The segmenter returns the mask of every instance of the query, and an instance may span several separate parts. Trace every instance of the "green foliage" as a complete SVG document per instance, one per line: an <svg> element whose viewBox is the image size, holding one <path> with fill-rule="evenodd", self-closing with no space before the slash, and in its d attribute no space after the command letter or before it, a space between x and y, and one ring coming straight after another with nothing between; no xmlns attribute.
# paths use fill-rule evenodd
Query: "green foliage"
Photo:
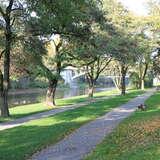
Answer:
<svg viewBox="0 0 160 160"><path fill-rule="evenodd" d="M154 30L155 34L159 34L157 35L159 37L160 36L159 33L160 23L159 24L160 18L160 2L157 0L150 0L148 4L148 6L150 10L148 18L148 21L147 21L149 25L153 32Z"/></svg>
<svg viewBox="0 0 160 160"><path fill-rule="evenodd" d="M108 51L113 57L116 60L121 64L127 66L129 66L135 62L136 58L136 53L137 41L135 38L135 29L134 22L135 18L133 14L130 12L120 3L115 0L104 0L104 11L106 12L105 16L108 21L108 23L112 24L112 28L114 29L109 32L109 30L107 28L106 31L107 33L108 31L110 36L108 39L107 45L106 46L108 50Z"/></svg>
<svg viewBox="0 0 160 160"><path fill-rule="evenodd" d="M132 72L130 76L130 80L131 86L132 86L137 89L138 89L140 84L139 85L140 81L138 73L134 72Z"/></svg>
<svg viewBox="0 0 160 160"><path fill-rule="evenodd" d="M29 86L31 88L47 88L48 87L48 83L43 81L34 81L30 83Z"/></svg>
<svg viewBox="0 0 160 160"><path fill-rule="evenodd" d="M60 34L79 35L83 36L84 35L89 31L89 25L90 21L94 20L98 21L96 16L96 20L94 16L96 12L97 13L98 13L100 4L100 0L91 0L87 1L83 0L60 0L58 1L54 0L50 1L44 0L35 0L34 2L30 0L28 0L28 7L31 13L33 10L36 14L36 17L30 17L29 24L28 22L27 30L36 32L38 34L44 34L46 35L56 33Z"/></svg>
<svg viewBox="0 0 160 160"><path fill-rule="evenodd" d="M118 61L119 61L119 63L126 65L130 65L134 63L136 59L136 51L135 53L136 42L133 38L128 35L124 35L122 32L121 34L113 36L111 40L108 45L111 53L112 53L114 58Z"/></svg>
<svg viewBox="0 0 160 160"><path fill-rule="evenodd" d="M36 1L32 1L28 0L27 6L30 13L34 12L36 16L32 16L32 13L29 17L26 24L26 31L33 35L37 35L45 37L53 45L51 46L56 50L51 52L51 55L46 55L42 57L44 58L39 58L41 60L35 65L38 65L37 69L36 69L41 76L47 77L51 85L53 81L55 86L60 77L60 73L66 66L71 65L71 59L70 55L74 52L75 48L75 41L77 44L77 37L80 44L85 38L87 43L87 40L90 36L92 32L92 22L99 23L103 17L102 12L100 9L101 4L99 0L91 0L87 1L83 0L76 0L45 1L40 0ZM57 33L60 37L60 41L57 43L54 37ZM75 51L81 52L82 55L83 46L77 47ZM53 40L49 40L51 34L52 36ZM36 62L38 58L35 56ZM85 48L87 45L85 43ZM77 48L81 48L80 50Z"/></svg>

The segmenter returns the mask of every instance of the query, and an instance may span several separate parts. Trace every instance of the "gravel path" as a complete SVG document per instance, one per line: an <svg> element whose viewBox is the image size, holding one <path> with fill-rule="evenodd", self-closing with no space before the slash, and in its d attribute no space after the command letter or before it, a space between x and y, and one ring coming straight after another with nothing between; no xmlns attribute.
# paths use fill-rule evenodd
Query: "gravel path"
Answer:
<svg viewBox="0 0 160 160"><path fill-rule="evenodd" d="M69 110L84 106L85 106L91 103L104 100L105 99L110 98L116 95L116 94L111 96L105 97L101 97L95 98L91 100L86 102L82 102L77 104L69 105L58 108L55 108L55 109L43 112L34 114L32 115L26 116L22 118L19 118L15 120L8 122L6 122L0 123L0 131L3 130L7 129L12 128L23 125L23 124L32 120L40 119L43 118L51 116L56 114L59 113Z"/></svg>
<svg viewBox="0 0 160 160"><path fill-rule="evenodd" d="M43 150L34 154L31 158L31 160L81 160L89 153L94 149L96 145L100 143L104 138L107 135L125 118L127 117L136 110L137 106L142 103L152 95L154 91L150 91L133 99L127 103L119 107L114 109L110 112L101 117L96 119L96 120L84 125L78 129L70 135L61 141L54 145L50 146Z"/></svg>

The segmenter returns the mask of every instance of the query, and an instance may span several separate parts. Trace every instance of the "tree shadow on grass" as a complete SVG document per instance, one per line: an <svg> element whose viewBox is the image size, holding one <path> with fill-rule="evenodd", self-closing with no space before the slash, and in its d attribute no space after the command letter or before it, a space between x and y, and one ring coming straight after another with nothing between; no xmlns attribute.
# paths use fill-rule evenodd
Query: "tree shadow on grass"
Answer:
<svg viewBox="0 0 160 160"><path fill-rule="evenodd" d="M125 97L124 96L120 96L91 104L84 107L79 108L64 112L50 117L37 120L26 123L26 125L21 126L14 128L6 130L0 132L0 160L24 160L31 156L33 153L45 147L50 144L53 144L57 142L65 137L85 123L86 123L102 115L111 110L111 109L120 105L127 102L130 98L134 97L138 94L131 94Z"/></svg>
<svg viewBox="0 0 160 160"><path fill-rule="evenodd" d="M23 126L18 127L6 130L0 132L0 159L3 160L12 160L10 159L22 160L27 158L33 154L33 153L47 145L55 143L63 138L85 123L95 119L95 118L104 114L113 108L126 101L128 101L128 97L125 97L121 98L121 96L118 98L114 98L92 104L87 106L72 110L61 113L51 117L45 118L38 120L32 121Z"/></svg>
<svg viewBox="0 0 160 160"><path fill-rule="evenodd" d="M28 158L35 152L50 144L56 143L57 142L62 139L74 130L82 125L82 121L81 123L75 122L61 122L63 123L58 123L53 125L43 126L34 125L30 125L18 127L11 129L2 131L0 137L0 159L3 160L24 160Z"/></svg>

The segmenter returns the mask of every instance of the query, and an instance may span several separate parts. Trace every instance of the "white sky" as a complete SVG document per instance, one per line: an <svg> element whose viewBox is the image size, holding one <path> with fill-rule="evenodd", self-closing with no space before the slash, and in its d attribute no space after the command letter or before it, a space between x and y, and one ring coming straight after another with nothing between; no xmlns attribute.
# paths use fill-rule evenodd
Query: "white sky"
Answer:
<svg viewBox="0 0 160 160"><path fill-rule="evenodd" d="M147 13L147 4L146 4L148 0L117 0L123 3L122 4L135 13L139 15L146 15Z"/></svg>

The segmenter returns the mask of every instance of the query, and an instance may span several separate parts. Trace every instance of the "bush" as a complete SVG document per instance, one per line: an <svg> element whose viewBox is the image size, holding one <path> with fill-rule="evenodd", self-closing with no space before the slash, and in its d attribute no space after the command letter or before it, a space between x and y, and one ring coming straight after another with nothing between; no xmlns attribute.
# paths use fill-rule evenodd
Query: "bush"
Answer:
<svg viewBox="0 0 160 160"><path fill-rule="evenodd" d="M30 88L47 88L48 87L48 83L43 81L32 81L34 82L30 82L29 87Z"/></svg>

